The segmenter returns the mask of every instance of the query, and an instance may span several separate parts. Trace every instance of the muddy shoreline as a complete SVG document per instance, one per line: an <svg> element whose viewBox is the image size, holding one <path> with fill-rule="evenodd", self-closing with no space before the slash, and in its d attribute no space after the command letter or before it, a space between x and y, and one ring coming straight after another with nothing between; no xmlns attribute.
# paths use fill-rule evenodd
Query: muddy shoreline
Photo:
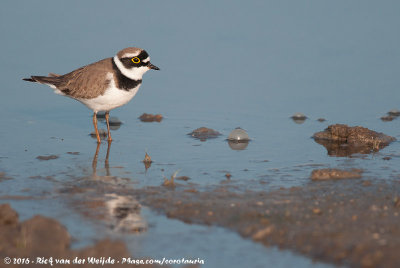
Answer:
<svg viewBox="0 0 400 268"><path fill-rule="evenodd" d="M398 254L400 230L398 223L400 216L400 184L396 182L389 182L358 180L341 181L313 182L303 187L297 187L277 190L269 193L248 191L244 193L231 192L228 186L221 186L205 192L196 190L193 186L175 185L175 187L150 187L135 191L135 195L142 204L150 207L172 218L179 219L185 222L221 226L235 231L245 238L249 238L268 246L277 246L282 249L289 249L321 261L354 267L400 267L400 258Z"/></svg>

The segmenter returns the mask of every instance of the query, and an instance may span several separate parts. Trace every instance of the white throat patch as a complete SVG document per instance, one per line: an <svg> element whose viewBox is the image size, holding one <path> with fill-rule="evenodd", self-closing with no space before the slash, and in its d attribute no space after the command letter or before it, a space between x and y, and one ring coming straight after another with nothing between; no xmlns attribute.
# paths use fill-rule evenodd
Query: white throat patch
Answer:
<svg viewBox="0 0 400 268"><path fill-rule="evenodd" d="M117 56L114 56L114 61L117 67L121 72L123 75L133 80L141 80L144 73L145 73L150 69L146 66L143 66L135 68L129 69L125 68L125 67L122 63Z"/></svg>

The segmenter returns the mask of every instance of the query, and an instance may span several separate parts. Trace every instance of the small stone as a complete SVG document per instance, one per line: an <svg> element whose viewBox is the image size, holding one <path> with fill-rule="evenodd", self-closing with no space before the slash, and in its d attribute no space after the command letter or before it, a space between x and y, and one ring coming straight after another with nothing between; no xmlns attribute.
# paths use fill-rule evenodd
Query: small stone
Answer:
<svg viewBox="0 0 400 268"><path fill-rule="evenodd" d="M187 181L190 180L190 177L186 176L181 176L174 178L177 180Z"/></svg>
<svg viewBox="0 0 400 268"><path fill-rule="evenodd" d="M274 226L269 226L265 228L258 231L252 236L253 240L258 240L262 239L267 236L271 234L273 232L274 228Z"/></svg>
<svg viewBox="0 0 400 268"><path fill-rule="evenodd" d="M298 120L303 120L307 119L307 116L302 113L296 113L290 117L293 119Z"/></svg>
<svg viewBox="0 0 400 268"><path fill-rule="evenodd" d="M393 109L391 110L387 113L388 115L397 117L400 116L400 110L396 109Z"/></svg>
<svg viewBox="0 0 400 268"><path fill-rule="evenodd" d="M239 127L235 129L229 134L228 139L229 141L244 142L248 142L250 140L249 136L245 130Z"/></svg>
<svg viewBox="0 0 400 268"><path fill-rule="evenodd" d="M230 179L232 175L230 173L226 173L225 176L228 180Z"/></svg>
<svg viewBox="0 0 400 268"><path fill-rule="evenodd" d="M160 114L156 114L156 115L144 113L138 118L143 122L161 122L163 118L164 117Z"/></svg>
<svg viewBox="0 0 400 268"><path fill-rule="evenodd" d="M146 163L152 163L153 161L152 162L151 158L147 153L146 151L145 156L143 162Z"/></svg>
<svg viewBox="0 0 400 268"><path fill-rule="evenodd" d="M49 155L47 156L37 156L36 159L43 161L56 159L60 157L56 155Z"/></svg>
<svg viewBox="0 0 400 268"><path fill-rule="evenodd" d="M325 122L327 120L324 118L318 118L317 121L321 122Z"/></svg>
<svg viewBox="0 0 400 268"><path fill-rule="evenodd" d="M222 134L219 132L209 128L204 127L200 127L187 134L194 138L199 139L202 141L204 141L207 139L212 138L216 138Z"/></svg>
<svg viewBox="0 0 400 268"><path fill-rule="evenodd" d="M393 121L396 117L391 115L386 115L388 116L382 116L380 119L385 122Z"/></svg>
<svg viewBox="0 0 400 268"><path fill-rule="evenodd" d="M295 114L291 116L291 118L295 123L300 124L304 123L307 118L307 116L302 113L295 113Z"/></svg>

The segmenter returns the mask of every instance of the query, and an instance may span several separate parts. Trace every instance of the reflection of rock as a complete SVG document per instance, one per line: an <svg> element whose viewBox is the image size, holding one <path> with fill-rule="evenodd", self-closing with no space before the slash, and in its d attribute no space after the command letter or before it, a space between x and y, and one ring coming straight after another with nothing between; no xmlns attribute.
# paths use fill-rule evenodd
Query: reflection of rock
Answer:
<svg viewBox="0 0 400 268"><path fill-rule="evenodd" d="M317 169L312 171L310 179L315 180L323 180L336 179L357 178L361 178L361 176L362 170L358 169L347 170L333 169L327 168L329 169Z"/></svg>
<svg viewBox="0 0 400 268"><path fill-rule="evenodd" d="M161 122L163 118L164 117L160 114L156 114L156 115L144 113L138 118L143 122Z"/></svg>
<svg viewBox="0 0 400 268"><path fill-rule="evenodd" d="M242 150L246 149L249 143L249 141L243 141L237 142L239 141L234 141L228 140L229 147L233 150Z"/></svg>
<svg viewBox="0 0 400 268"><path fill-rule="evenodd" d="M187 134L194 138L199 139L202 141L205 141L206 139L215 138L221 135L219 132L209 128L203 127L201 127L194 130L190 133Z"/></svg>
<svg viewBox="0 0 400 268"><path fill-rule="evenodd" d="M380 150L395 140L395 138L361 127L350 127L346 125L337 124L335 125L331 125L323 131L314 134L313 137L316 142L324 146L328 151L328 155L339 156L347 156L358 153L366 154Z"/></svg>
<svg viewBox="0 0 400 268"><path fill-rule="evenodd" d="M48 155L46 156L37 156L36 159L41 160L43 161L48 160L58 159L60 157L57 155Z"/></svg>
<svg viewBox="0 0 400 268"><path fill-rule="evenodd" d="M122 124L122 122L116 117L110 117L109 120L109 125L111 130L115 130L119 129Z"/></svg>
<svg viewBox="0 0 400 268"><path fill-rule="evenodd" d="M71 239L65 227L55 220L41 216L36 216L23 222L18 222L18 215L7 203L0 206L0 250L1 261L8 256L17 258L22 257L29 260L36 260L37 257L51 258L61 258L70 260L71 264L74 258L85 259L91 257L98 259L105 256L118 260L129 257L130 253L122 242L113 242L108 240L104 240L99 242L93 246L77 250L70 249ZM93 267L92 264L85 263L78 266L83 268L88 267ZM116 263L111 267L124 267L122 264ZM31 264L25 263L21 266L31 267ZM63 267L69 265L56 265L53 267Z"/></svg>

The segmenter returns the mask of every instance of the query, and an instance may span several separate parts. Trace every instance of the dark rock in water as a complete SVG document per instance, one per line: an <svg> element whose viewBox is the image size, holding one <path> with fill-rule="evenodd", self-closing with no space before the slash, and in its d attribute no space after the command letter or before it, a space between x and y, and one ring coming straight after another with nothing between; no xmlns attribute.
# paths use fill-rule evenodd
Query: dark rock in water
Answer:
<svg viewBox="0 0 400 268"><path fill-rule="evenodd" d="M400 110L394 109L390 110L387 114L390 116L394 116L396 117L400 116Z"/></svg>
<svg viewBox="0 0 400 268"><path fill-rule="evenodd" d="M190 177L186 176L181 176L174 178L177 180L187 181L190 180Z"/></svg>
<svg viewBox="0 0 400 268"><path fill-rule="evenodd" d="M357 126L355 127L351 127L341 124L329 125L324 131L315 133L313 137L316 142L326 147L329 155L338 156L349 156L357 153L366 154L378 151L397 139L387 135L370 130L366 128Z"/></svg>
<svg viewBox="0 0 400 268"><path fill-rule="evenodd" d="M304 123L307 118L307 116L302 113L295 113L295 114L291 116L291 118L295 123L300 124Z"/></svg>
<svg viewBox="0 0 400 268"><path fill-rule="evenodd" d="M391 121L395 119L396 117L397 116L388 115L386 116L382 116L380 119L385 122Z"/></svg>
<svg viewBox="0 0 400 268"><path fill-rule="evenodd" d="M47 156L37 156L36 159L45 161L46 160L51 160L59 158L59 156L55 155L49 155Z"/></svg>
<svg viewBox="0 0 400 268"><path fill-rule="evenodd" d="M215 138L221 135L219 132L209 128L204 127L200 127L200 128L194 130L190 133L187 134L191 136L191 137L199 139L202 141L204 141L207 139L211 138Z"/></svg>
<svg viewBox="0 0 400 268"><path fill-rule="evenodd" d="M317 121L320 122L324 122L327 120L324 118L318 118Z"/></svg>
<svg viewBox="0 0 400 268"><path fill-rule="evenodd" d="M361 176L362 170L358 169L347 170L333 169L327 168L329 169L317 169L312 171L310 179L315 180L321 180L340 179L341 179L361 178Z"/></svg>
<svg viewBox="0 0 400 268"><path fill-rule="evenodd" d="M156 114L156 115L144 113L138 118L143 122L161 122L163 118L164 117L160 114Z"/></svg>

